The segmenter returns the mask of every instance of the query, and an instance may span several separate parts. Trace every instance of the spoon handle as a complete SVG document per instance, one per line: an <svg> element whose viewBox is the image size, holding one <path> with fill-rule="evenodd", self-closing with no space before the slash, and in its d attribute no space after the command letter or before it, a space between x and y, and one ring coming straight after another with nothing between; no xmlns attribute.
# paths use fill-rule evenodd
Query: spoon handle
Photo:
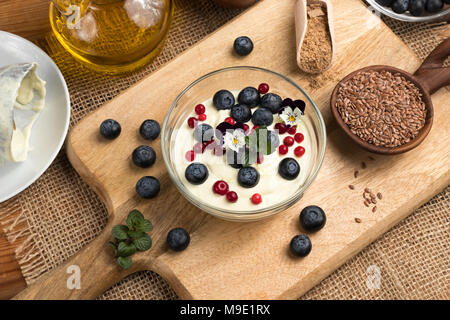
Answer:
<svg viewBox="0 0 450 320"><path fill-rule="evenodd" d="M445 86L450 85L450 67L442 67L444 62L450 54L450 37L445 40L437 47L436 47L424 61L420 68L416 72L414 75L419 79L426 89L432 94L441 88Z"/></svg>

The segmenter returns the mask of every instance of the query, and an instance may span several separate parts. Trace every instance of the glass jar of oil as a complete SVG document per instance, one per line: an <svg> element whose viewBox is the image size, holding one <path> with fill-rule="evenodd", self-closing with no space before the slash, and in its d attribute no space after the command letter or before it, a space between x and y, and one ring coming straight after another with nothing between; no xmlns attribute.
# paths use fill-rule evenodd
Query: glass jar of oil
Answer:
<svg viewBox="0 0 450 320"><path fill-rule="evenodd" d="M52 0L50 7L50 18L52 30L63 47L77 59L93 70L110 74L116 74L131 71L143 66L151 61L159 54L162 49L169 30L173 15L174 5L173 0Z"/></svg>

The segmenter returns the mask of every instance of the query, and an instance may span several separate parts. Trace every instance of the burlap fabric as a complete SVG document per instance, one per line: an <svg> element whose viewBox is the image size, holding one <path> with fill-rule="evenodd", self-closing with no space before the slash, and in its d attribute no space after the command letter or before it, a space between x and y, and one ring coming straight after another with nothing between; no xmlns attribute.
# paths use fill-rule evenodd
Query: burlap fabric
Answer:
<svg viewBox="0 0 450 320"><path fill-rule="evenodd" d="M340 268L305 295L301 299L444 299L450 297L450 188L448 187L390 231ZM31 284L42 274L59 265L96 237L106 224L107 214L105 208L94 193L81 179L71 167L64 152L61 152L47 172L33 185L16 197L0 205L0 220L10 242L23 241L16 253L27 283ZM65 77L71 94L72 110L71 127L88 114L173 58L237 15L240 11L221 8L209 0L177 0L175 17L166 47L153 64L138 72L117 78L111 78L92 73L81 67L65 52L52 35L39 44L57 63ZM155 273L148 271L131 275L104 293L99 299L177 299L176 295L164 280ZM440 23L415 25L385 19L386 23L423 59L443 38L450 36L448 24ZM380 289L370 290L366 284L368 266L378 266L382 277Z"/></svg>

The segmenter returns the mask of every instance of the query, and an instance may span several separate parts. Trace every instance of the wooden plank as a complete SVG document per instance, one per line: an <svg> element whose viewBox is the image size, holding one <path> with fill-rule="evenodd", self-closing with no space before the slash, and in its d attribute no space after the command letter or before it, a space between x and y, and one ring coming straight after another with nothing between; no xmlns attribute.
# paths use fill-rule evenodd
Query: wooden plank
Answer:
<svg viewBox="0 0 450 320"><path fill-rule="evenodd" d="M2 0L0 3L0 30L10 32L26 38L30 40L37 40L43 38L50 29L49 16L49 0L29 0L25 1L9 0Z"/></svg>
<svg viewBox="0 0 450 320"><path fill-rule="evenodd" d="M19 265L15 258L14 251L18 244L11 245L8 241L4 233L0 231L0 300L9 299L25 288L26 284L21 272L20 266Z"/></svg>
<svg viewBox="0 0 450 320"><path fill-rule="evenodd" d="M140 270L154 270L165 278L182 298L211 299L254 299L295 298L305 292L447 185L450 181L450 160L448 148L442 148L450 143L450 132L448 103L450 95L449 89L442 89L433 96L436 117L433 129L423 144L411 152L393 157L377 156L355 181L352 173L369 155L350 142L332 120L329 105L330 94L338 79L359 68L375 64L393 65L411 72L419 67L419 60L393 33L358 0L333 0L337 50L336 62L330 73L335 75L319 88L311 88L309 76L299 72L296 65L293 8L295 1L264 0L207 38L82 121L71 132L66 146L70 160L80 174L97 192L105 202L111 215L110 223L102 235L65 264L47 274L16 297L28 299L38 298L89 299L97 296L127 274ZM157 163L144 174L159 177L163 187L159 197L150 201L139 200L134 191L135 182L145 173L129 166L131 150L143 142L135 132L143 119L152 118L162 122L168 108L178 93L196 78L213 70L232 65L253 65L275 70L290 77L308 90L324 115L328 130L328 148L324 164L317 179L298 204L272 219L246 224L221 221L203 213L183 199L170 181L161 158L160 145L152 143L159 157ZM124 272L116 266L106 247L112 225L123 221L127 213L134 208L139 208L155 225L152 235L154 246L151 251L133 256L134 267ZM311 235L313 250L305 259L294 259L288 253L288 244L293 235L299 233L298 214L301 208L311 204L319 204L328 214L327 226L321 231ZM169 229L181 225L191 232L191 246L180 254L168 251L164 241ZM114 118L122 124L123 131L119 139L111 143L99 143L98 126L106 118ZM244 31L254 40L255 50L249 57L241 58L230 55L229 49L235 37ZM373 213L362 205L362 190L367 186L384 194L377 212ZM80 266L83 278L81 290L68 290L66 268L73 264ZM355 184L357 191L348 190L349 183ZM362 223L355 223L355 217L361 218Z"/></svg>

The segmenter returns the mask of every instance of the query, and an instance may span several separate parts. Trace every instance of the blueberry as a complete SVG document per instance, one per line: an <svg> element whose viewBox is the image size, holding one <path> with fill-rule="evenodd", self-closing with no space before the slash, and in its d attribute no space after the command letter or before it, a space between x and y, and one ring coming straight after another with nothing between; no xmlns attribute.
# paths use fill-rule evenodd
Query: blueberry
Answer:
<svg viewBox="0 0 450 320"><path fill-rule="evenodd" d="M267 150L261 150L262 153L267 155L271 154L276 151L276 150L280 144L279 136L276 132L268 130L267 135Z"/></svg>
<svg viewBox="0 0 450 320"><path fill-rule="evenodd" d="M154 177L150 176L147 176L142 178L137 182L136 186L136 190L139 196L143 198L149 199L153 198L157 196L160 190L160 184L159 180Z"/></svg>
<svg viewBox="0 0 450 320"><path fill-rule="evenodd" d="M243 36L236 38L234 42L234 49L237 54L241 56L245 56L251 53L254 47L252 40L248 37L246 36Z"/></svg>
<svg viewBox="0 0 450 320"><path fill-rule="evenodd" d="M409 0L394 0L391 6L392 10L396 13L401 14L407 11L409 6Z"/></svg>
<svg viewBox="0 0 450 320"><path fill-rule="evenodd" d="M160 132L160 126L158 122L154 120L145 120L140 127L140 133L143 138L147 140L154 140L159 136Z"/></svg>
<svg viewBox="0 0 450 320"><path fill-rule="evenodd" d="M442 0L428 0L427 4L426 5L426 10L430 13L434 13L438 12L442 9L444 4Z"/></svg>
<svg viewBox="0 0 450 320"><path fill-rule="evenodd" d="M326 222L326 217L325 213L320 207L312 205L312 206L305 207L301 212L299 217L300 221L301 224L304 229L308 231L317 231L323 228Z"/></svg>
<svg viewBox="0 0 450 320"><path fill-rule="evenodd" d="M230 113L230 114L232 118L239 122L249 122L252 116L252 113L250 109L247 105L242 104L238 104L238 105L233 106Z"/></svg>
<svg viewBox="0 0 450 320"><path fill-rule="evenodd" d="M409 8L408 8L410 12L413 16L420 16L424 14L425 8L426 0L411 0L409 4Z"/></svg>
<svg viewBox="0 0 450 320"><path fill-rule="evenodd" d="M300 171L300 167L298 163L295 159L291 158L285 158L280 162L278 171L279 173L284 179L289 180L294 180L299 175Z"/></svg>
<svg viewBox="0 0 450 320"><path fill-rule="evenodd" d="M209 175L208 169L207 168L204 164L200 163L192 163L186 168L185 172L185 176L188 181L192 184L197 185L204 183L207 179Z"/></svg>
<svg viewBox="0 0 450 320"><path fill-rule="evenodd" d="M376 2L377 2L383 6L385 6L390 7L393 1L394 0L376 0Z"/></svg>
<svg viewBox="0 0 450 320"><path fill-rule="evenodd" d="M120 124L116 121L112 119L109 119L102 122L100 128L100 134L105 138L111 140L115 139L119 136L121 132L121 128Z"/></svg>
<svg viewBox="0 0 450 320"><path fill-rule="evenodd" d="M137 166L143 168L147 168L151 166L155 163L156 158L156 154L153 148L150 147L145 145L143 145L138 147L133 151L132 156L133 163Z"/></svg>
<svg viewBox="0 0 450 320"><path fill-rule="evenodd" d="M190 242L190 236L189 234L185 229L181 228L174 228L168 233L167 238L166 240L169 248L175 251L181 251L185 250L188 246Z"/></svg>
<svg viewBox="0 0 450 320"><path fill-rule="evenodd" d="M214 136L214 130L210 125L203 123L204 124L199 124L194 130L194 137L196 141L201 142L208 142L212 140Z"/></svg>
<svg viewBox="0 0 450 320"><path fill-rule="evenodd" d="M270 126L273 122L273 115L271 111L265 108L259 108L253 113L252 120L252 121L254 125L263 126Z"/></svg>
<svg viewBox="0 0 450 320"><path fill-rule="evenodd" d="M227 162L232 168L239 169L243 167L244 160L245 149L243 148L238 152L232 150L228 150L226 153L226 160Z"/></svg>
<svg viewBox="0 0 450 320"><path fill-rule="evenodd" d="M260 95L257 89L253 87L246 87L239 93L238 98L238 102L241 104L247 105L249 108L253 108L259 105L260 103Z"/></svg>
<svg viewBox="0 0 450 320"><path fill-rule="evenodd" d="M283 100L282 99L279 95L271 93L267 93L269 94L264 95L261 100L261 107L265 108L271 111L273 115L274 114L277 114L280 110L282 108L282 104Z"/></svg>
<svg viewBox="0 0 450 320"><path fill-rule="evenodd" d="M258 172L255 168L251 167L244 167L239 170L238 175L238 182L242 187L246 188L250 188L254 187L258 184L260 177L260 176Z"/></svg>
<svg viewBox="0 0 450 320"><path fill-rule="evenodd" d="M304 235L297 235L291 240L290 245L290 249L293 254L300 257L304 257L308 255L311 252L312 246L311 242L308 236Z"/></svg>
<svg viewBox="0 0 450 320"><path fill-rule="evenodd" d="M235 98L233 94L230 91L226 90L221 90L216 93L215 94L213 98L213 103L215 107L219 110L223 110L230 109L235 105Z"/></svg>

